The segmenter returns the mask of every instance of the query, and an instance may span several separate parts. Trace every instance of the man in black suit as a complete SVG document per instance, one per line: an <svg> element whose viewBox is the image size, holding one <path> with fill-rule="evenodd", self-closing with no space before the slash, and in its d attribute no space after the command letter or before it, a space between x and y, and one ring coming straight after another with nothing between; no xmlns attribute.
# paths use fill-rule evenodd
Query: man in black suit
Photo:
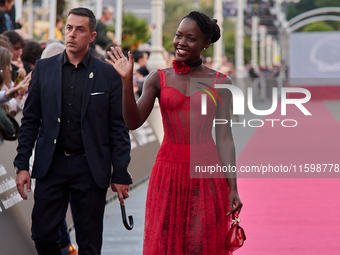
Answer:
<svg viewBox="0 0 340 255"><path fill-rule="evenodd" d="M30 192L31 177L28 171L29 167L29 160L35 143L35 159L32 173L32 177L37 179L34 195L35 202L32 214L32 237L35 242L38 253L47 255L61 254L59 243L59 226L65 217L70 193L75 207L75 214L74 221L76 233L76 237L80 255L85 254L91 255L100 254L102 242L103 218L107 188L111 184L111 188L117 192L121 203L124 204L123 196L128 197L129 186L132 182L131 177L127 170L130 159L130 145L129 134L122 117L121 81L120 77L110 65L93 57L88 51L90 42L95 38L96 19L92 11L85 8L75 8L70 11L67 20L65 38L66 50L61 54L50 58L36 61L23 114L22 125L19 133L17 155L13 163L17 169L17 189L23 199L28 199L24 191L24 185Z"/></svg>

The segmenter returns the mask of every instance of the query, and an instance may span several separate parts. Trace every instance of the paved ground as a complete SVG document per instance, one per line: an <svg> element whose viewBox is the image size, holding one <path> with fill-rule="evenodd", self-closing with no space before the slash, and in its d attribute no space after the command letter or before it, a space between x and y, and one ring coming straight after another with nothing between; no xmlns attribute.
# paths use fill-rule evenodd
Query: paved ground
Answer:
<svg viewBox="0 0 340 255"><path fill-rule="evenodd" d="M109 203L106 207L104 219L104 227L102 255L141 255L142 252L144 221L144 212L148 180L130 191L130 198L126 200L126 211L127 215L132 215L134 220L134 228L130 231L126 230L123 224L121 215L120 206L118 200L115 200ZM71 231L71 238L75 244L74 231Z"/></svg>

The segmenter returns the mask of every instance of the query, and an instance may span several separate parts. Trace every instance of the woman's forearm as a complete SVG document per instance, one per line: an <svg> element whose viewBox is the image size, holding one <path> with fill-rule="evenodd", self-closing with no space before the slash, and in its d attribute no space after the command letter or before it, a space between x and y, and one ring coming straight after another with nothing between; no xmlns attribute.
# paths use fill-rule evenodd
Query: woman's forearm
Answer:
<svg viewBox="0 0 340 255"><path fill-rule="evenodd" d="M123 87L123 100L122 98L123 106L123 114L124 120L126 124L129 129L133 130L139 127L142 123L139 123L140 116L139 115L139 111L136 102L134 92L133 93L132 77L127 77L129 78L122 79Z"/></svg>
<svg viewBox="0 0 340 255"><path fill-rule="evenodd" d="M233 190L237 192L237 184L236 163L235 148L233 140L226 139L223 141L218 141L217 146L222 166L227 166L227 169L229 169L232 171L227 171L225 174L229 187L230 190Z"/></svg>

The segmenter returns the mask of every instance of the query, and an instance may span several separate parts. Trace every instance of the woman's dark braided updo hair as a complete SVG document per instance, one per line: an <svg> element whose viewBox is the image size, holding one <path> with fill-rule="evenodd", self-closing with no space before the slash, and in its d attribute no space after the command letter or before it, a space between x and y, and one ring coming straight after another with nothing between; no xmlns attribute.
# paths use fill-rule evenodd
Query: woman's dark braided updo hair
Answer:
<svg viewBox="0 0 340 255"><path fill-rule="evenodd" d="M216 19L212 19L212 20L206 15L202 13L196 11L192 11L182 19L189 18L193 20L197 23L201 31L205 34L207 39L211 41L211 43L213 43L217 41L220 37L220 29L218 25L217 26L217 21Z"/></svg>

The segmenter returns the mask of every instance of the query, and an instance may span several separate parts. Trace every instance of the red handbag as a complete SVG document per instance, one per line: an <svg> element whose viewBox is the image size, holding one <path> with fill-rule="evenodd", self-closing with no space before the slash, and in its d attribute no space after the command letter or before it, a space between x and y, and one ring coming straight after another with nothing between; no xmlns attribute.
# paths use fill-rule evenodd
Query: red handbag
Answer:
<svg viewBox="0 0 340 255"><path fill-rule="evenodd" d="M236 219L232 221L231 227L227 234L225 241L225 247L227 251L233 252L239 248L243 246L244 242L246 239L245 233L242 227L240 225L239 227L240 217L239 219L238 215L235 215Z"/></svg>

